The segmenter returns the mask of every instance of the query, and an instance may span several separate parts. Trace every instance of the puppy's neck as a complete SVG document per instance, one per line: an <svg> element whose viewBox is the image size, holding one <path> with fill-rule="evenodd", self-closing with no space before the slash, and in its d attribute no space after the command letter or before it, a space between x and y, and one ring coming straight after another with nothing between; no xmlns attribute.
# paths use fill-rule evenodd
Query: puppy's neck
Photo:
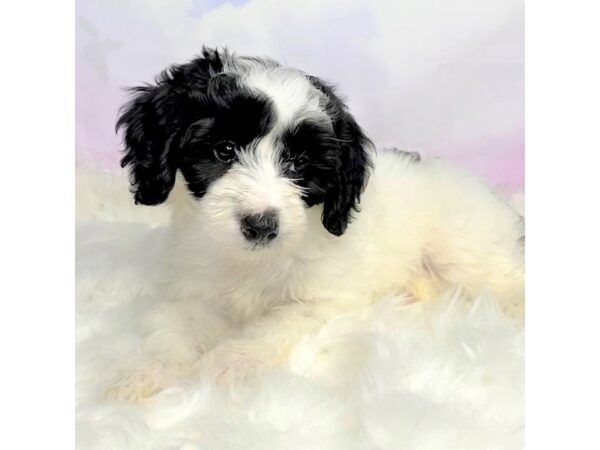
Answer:
<svg viewBox="0 0 600 450"><path fill-rule="evenodd" d="M220 308L235 320L242 321L256 317L272 306L296 300L304 300L309 294L304 290L313 283L307 283L307 279L312 279L328 255L335 254L329 247L342 239L331 235L324 229L320 221L321 207L317 206L307 210L307 232L302 241L292 249L281 251L262 250L243 252L225 248L203 236L199 229L195 234L185 211L177 210L173 217L168 238L165 244L163 294L171 299L218 303Z"/></svg>

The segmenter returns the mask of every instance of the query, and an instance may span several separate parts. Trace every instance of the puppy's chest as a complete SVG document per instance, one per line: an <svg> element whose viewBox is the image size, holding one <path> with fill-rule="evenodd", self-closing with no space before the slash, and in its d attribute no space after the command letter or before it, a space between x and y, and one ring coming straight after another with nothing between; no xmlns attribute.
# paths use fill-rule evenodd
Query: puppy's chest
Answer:
<svg viewBox="0 0 600 450"><path fill-rule="evenodd" d="M364 272L354 273L350 263L326 259L311 260L298 260L265 268L255 268L255 270L242 273L221 273L218 278L224 281L218 291L213 293L219 307L236 320L243 321L262 315L272 307L292 302L316 302L348 300L357 296L363 297L369 288L368 278Z"/></svg>
<svg viewBox="0 0 600 450"><path fill-rule="evenodd" d="M212 301L229 316L238 321L244 321L262 315L272 307L306 298L307 294L305 287L307 280L306 274L300 275L294 270L290 268L284 270L278 268L271 271L259 270L242 274L238 273L220 274L218 278L223 282L211 293Z"/></svg>

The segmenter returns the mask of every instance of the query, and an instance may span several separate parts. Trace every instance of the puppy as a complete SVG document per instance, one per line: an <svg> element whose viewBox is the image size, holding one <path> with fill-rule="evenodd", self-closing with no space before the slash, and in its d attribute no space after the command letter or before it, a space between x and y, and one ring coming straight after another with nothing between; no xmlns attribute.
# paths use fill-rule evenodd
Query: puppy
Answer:
<svg viewBox="0 0 600 450"><path fill-rule="evenodd" d="M419 155L393 150L377 151L329 83L266 58L246 57L204 48L201 56L186 64L173 66L161 74L152 85L134 88L131 101L123 109L116 128L123 130L125 149L122 165L129 168L135 202L146 206L168 202L173 216L165 249L164 278L158 282L161 302L140 321L146 339L140 354L114 380L108 396L118 399L140 400L161 390L180 379L200 376L231 383L280 364L300 338L339 314L362 308L390 293L405 295L412 301L432 300L448 288L460 288L467 297L490 293L510 316L522 316L524 263L522 218L481 181L438 160L420 160Z"/></svg>

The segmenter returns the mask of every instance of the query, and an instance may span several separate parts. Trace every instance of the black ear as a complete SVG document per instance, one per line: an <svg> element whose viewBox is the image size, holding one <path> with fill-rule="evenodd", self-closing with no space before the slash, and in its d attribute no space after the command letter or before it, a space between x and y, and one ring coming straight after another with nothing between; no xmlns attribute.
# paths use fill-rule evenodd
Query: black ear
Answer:
<svg viewBox="0 0 600 450"><path fill-rule="evenodd" d="M215 50L203 48L201 56L184 65L172 66L157 77L154 85L147 85L131 89L132 98L122 109L115 130L123 129L123 140L125 145L124 156L121 161L121 167L129 166L131 187L136 203L147 205L155 205L165 201L173 187L178 164L180 141L186 127L193 118L192 114L201 113L202 97L206 91L209 79L215 74L222 71L221 55Z"/></svg>
<svg viewBox="0 0 600 450"><path fill-rule="evenodd" d="M336 180L328 190L325 196L322 218L322 222L325 228L331 233L338 236L343 234L351 220L353 210L358 211L360 196L365 187L371 165L370 153L374 147L372 143L355 120L344 103L336 94L334 88L316 77L308 76L310 82L323 93L326 100L325 108L332 121L333 126L339 145L336 164Z"/></svg>

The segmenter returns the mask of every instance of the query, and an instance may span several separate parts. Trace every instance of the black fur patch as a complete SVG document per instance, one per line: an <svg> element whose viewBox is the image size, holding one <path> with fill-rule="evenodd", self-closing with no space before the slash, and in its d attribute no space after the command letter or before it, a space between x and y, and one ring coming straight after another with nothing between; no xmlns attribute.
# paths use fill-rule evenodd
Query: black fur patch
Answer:
<svg viewBox="0 0 600 450"><path fill-rule="evenodd" d="M233 143L241 150L254 140L263 136L271 129L273 121L272 107L269 100L237 88L228 91L222 95L212 94L212 103L210 107L210 118L201 119L191 124L186 133L182 143L181 156L179 167L193 195L199 198L204 195L209 185L227 171L234 161L224 162L217 159L212 151L219 142L228 141Z"/></svg>
<svg viewBox="0 0 600 450"><path fill-rule="evenodd" d="M125 154L120 165L130 167L132 190L137 203L152 205L161 203L166 199L174 184L176 171L180 169L192 193L199 198L204 194L209 184L224 173L232 164L218 161L213 154L213 146L223 140L231 141L242 147L251 141L267 133L274 121L270 100L241 88L235 76L222 74L223 67L219 52L204 48L201 56L186 64L173 66L156 78L154 86L149 85L132 89L133 98L124 108L116 127L124 129Z"/></svg>
<svg viewBox="0 0 600 450"><path fill-rule="evenodd" d="M286 160L283 165L291 168L286 174L305 190L303 199L308 207L324 202L327 192L335 189L337 161L337 154L340 150L338 141L332 129L322 124L309 121L303 121L294 128L286 131L281 138L285 151L283 156Z"/></svg>
<svg viewBox="0 0 600 450"><path fill-rule="evenodd" d="M325 107L328 114L332 119L334 132L339 146L337 153L336 178L333 188L328 189L324 199L324 205L322 219L323 224L328 231L335 235L340 235L344 233L352 218L352 211L358 211L360 196L366 184L368 172L371 164L368 148L374 146L350 113L342 100L337 96L334 87L313 76L308 79L325 95L327 102Z"/></svg>
<svg viewBox="0 0 600 450"><path fill-rule="evenodd" d="M415 151L401 150L395 147L389 149L389 150L394 152L398 154L399 156L410 159L413 162L417 163L421 161L421 154Z"/></svg>

